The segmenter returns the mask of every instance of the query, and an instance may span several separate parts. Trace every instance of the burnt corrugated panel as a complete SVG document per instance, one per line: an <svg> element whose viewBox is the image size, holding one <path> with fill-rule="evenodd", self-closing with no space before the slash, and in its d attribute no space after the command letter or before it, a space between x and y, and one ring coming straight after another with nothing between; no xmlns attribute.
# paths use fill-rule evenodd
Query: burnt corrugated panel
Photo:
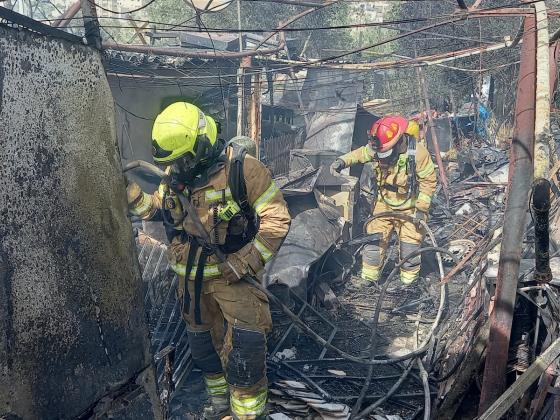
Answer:
<svg viewBox="0 0 560 420"><path fill-rule="evenodd" d="M307 75L307 79L304 85L303 99L308 109L309 121L307 125L307 136L303 149L320 150L333 150L341 153L345 153L351 150L357 106L361 101L363 90L363 72L351 71L339 69L309 69Z"/></svg>
<svg viewBox="0 0 560 420"><path fill-rule="evenodd" d="M138 244L139 261L142 269L142 278L146 285L145 303L148 315L151 337L152 353L156 354L168 346L172 346L176 349L173 373L173 381L179 392L182 383L192 369L192 361L186 333L186 325L182 318L180 303L176 297L178 278L171 270L166 256L166 246L145 236L140 234ZM161 360L155 363L158 381L160 389L164 389L164 366L165 360Z"/></svg>

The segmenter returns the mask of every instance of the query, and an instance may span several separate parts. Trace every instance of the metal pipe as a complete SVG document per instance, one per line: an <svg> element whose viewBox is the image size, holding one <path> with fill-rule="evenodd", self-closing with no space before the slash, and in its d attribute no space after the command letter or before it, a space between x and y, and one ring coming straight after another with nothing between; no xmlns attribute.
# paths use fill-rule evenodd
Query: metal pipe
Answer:
<svg viewBox="0 0 560 420"><path fill-rule="evenodd" d="M490 319L490 330L479 409L480 414L484 413L505 389L506 367L518 278L528 204L528 198L533 172L533 154L535 107L536 41L536 20L534 15L525 18L515 115L515 127L510 154L509 172L510 176L510 183L504 219L503 239L501 247L498 275L495 294L495 304Z"/></svg>
<svg viewBox="0 0 560 420"><path fill-rule="evenodd" d="M549 175L550 165L552 157L551 154L555 147L550 130L550 90L549 39L547 10L544 0L533 4L535 9L536 27L537 31L536 36L536 87L535 110L535 135L534 158L534 178L538 180L541 178L547 179Z"/></svg>
<svg viewBox="0 0 560 420"><path fill-rule="evenodd" d="M417 364L419 369L424 391L424 420L430 420L431 414L431 400L430 389L428 379L428 374L420 358L417 358Z"/></svg>
<svg viewBox="0 0 560 420"><path fill-rule="evenodd" d="M120 51L158 55L191 58L204 58L208 59L217 58L238 58L256 56L262 56L276 53L283 50L285 46L281 45L275 48L256 50L249 50L241 52L222 52L218 51L210 52L201 52L189 51L182 48L174 48L154 47L139 45L120 44L103 42L102 48Z"/></svg>
<svg viewBox="0 0 560 420"><path fill-rule="evenodd" d="M532 206L534 217L535 229L535 269L534 278L538 283L551 282L552 276L550 265L549 240L549 212L551 207L550 192L550 183L547 179L541 178L536 180L533 185L532 198Z"/></svg>
<svg viewBox="0 0 560 420"><path fill-rule="evenodd" d="M63 28L67 27L72 20L75 16L81 9L81 5L80 1L76 1L76 2L70 5L62 15L53 22L52 26L54 27Z"/></svg>

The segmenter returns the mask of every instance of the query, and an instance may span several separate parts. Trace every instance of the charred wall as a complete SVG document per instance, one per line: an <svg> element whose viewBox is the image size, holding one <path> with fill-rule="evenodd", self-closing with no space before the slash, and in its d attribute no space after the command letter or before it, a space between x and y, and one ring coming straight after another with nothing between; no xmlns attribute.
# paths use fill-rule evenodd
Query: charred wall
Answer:
<svg viewBox="0 0 560 420"><path fill-rule="evenodd" d="M28 419L74 418L95 404L100 398L130 382L149 364L147 328L145 322L142 287L130 224L126 216L126 200L114 125L113 100L98 53L82 45L0 25L0 225L0 413ZM150 412L141 418L151 418Z"/></svg>

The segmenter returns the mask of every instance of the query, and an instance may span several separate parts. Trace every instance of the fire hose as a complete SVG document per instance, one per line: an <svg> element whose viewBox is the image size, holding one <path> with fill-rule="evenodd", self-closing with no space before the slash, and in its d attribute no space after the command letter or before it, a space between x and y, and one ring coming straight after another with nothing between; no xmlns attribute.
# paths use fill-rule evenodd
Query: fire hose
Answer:
<svg viewBox="0 0 560 420"><path fill-rule="evenodd" d="M393 356L387 355L385 359L364 359L350 354L328 342L309 327L271 292L251 276L244 275L241 279L262 292L290 318L301 330L320 345L334 352L349 361L370 366L393 364L406 360L416 358L428 351L431 339L442 317L446 302L446 284L441 284L441 292L440 303L436 317L429 334L419 347L407 354L400 356ZM444 274L440 254L445 253L455 260L455 256L447 250L437 246L433 233L425 222L412 217L393 212L384 212L376 215L372 218L389 217L396 217L418 223L423 226L432 242L433 246L421 248L411 253L401 260L393 269L384 285L379 297L374 326L371 331L375 338L381 303L391 279L405 262L425 252L436 252L441 276L443 278ZM367 407L355 417L362 417L368 414L394 394L409 374L414 364L414 360L410 360L409 364L399 379L393 386L386 395ZM159 168L146 162L136 161L130 163L124 168L125 172L132 169L140 167L159 176L165 175ZM209 239L208 234L202 225L196 212L187 211L187 216L191 218L202 239ZM212 249L217 251L215 254L220 261L227 262L227 257L208 241L207 246ZM362 392L364 396L371 381L371 375L369 374Z"/></svg>
<svg viewBox="0 0 560 420"><path fill-rule="evenodd" d="M379 295L373 320L370 343L370 361L373 361L375 354L375 347L377 336L377 330L382 303L389 285L394 276L403 264L415 255L412 253L407 256L398 264L394 268L388 276L381 290ZM422 248L428 250L435 250L437 253L438 266L442 280L445 275L439 250L433 233L425 221L417 219L411 216L398 213L399 212L383 212L370 217L364 226L364 229L373 220L385 217L399 218L416 224L418 223L424 228L434 247ZM421 349L427 349L434 333L438 327L444 312L446 304L447 292L447 285L444 283L440 283L440 303L436 317L428 334L418 349L410 353L411 358L420 356L414 353ZM354 418L363 418L380 405L396 391L400 385L408 375L414 363L411 361L409 365L387 395L373 403L357 414L352 416ZM364 399L372 379L373 373L373 366L370 364L367 376L360 395L353 408L353 412L359 410ZM429 405L424 411L429 419ZM452 254L452 258L457 262L456 257ZM444 253L451 255L446 249ZM418 363L422 363L418 358Z"/></svg>

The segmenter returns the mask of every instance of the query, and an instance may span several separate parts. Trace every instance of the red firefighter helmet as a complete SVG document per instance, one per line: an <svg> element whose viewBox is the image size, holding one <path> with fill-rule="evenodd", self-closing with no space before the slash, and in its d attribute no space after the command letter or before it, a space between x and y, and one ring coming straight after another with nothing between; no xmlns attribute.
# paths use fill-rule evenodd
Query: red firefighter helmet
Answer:
<svg viewBox="0 0 560 420"><path fill-rule="evenodd" d="M378 156L382 158L391 154L389 151L396 145L398 141L408 128L409 122L407 119L399 115L395 115L391 116L386 116L376 121L368 132L369 145L377 152Z"/></svg>

